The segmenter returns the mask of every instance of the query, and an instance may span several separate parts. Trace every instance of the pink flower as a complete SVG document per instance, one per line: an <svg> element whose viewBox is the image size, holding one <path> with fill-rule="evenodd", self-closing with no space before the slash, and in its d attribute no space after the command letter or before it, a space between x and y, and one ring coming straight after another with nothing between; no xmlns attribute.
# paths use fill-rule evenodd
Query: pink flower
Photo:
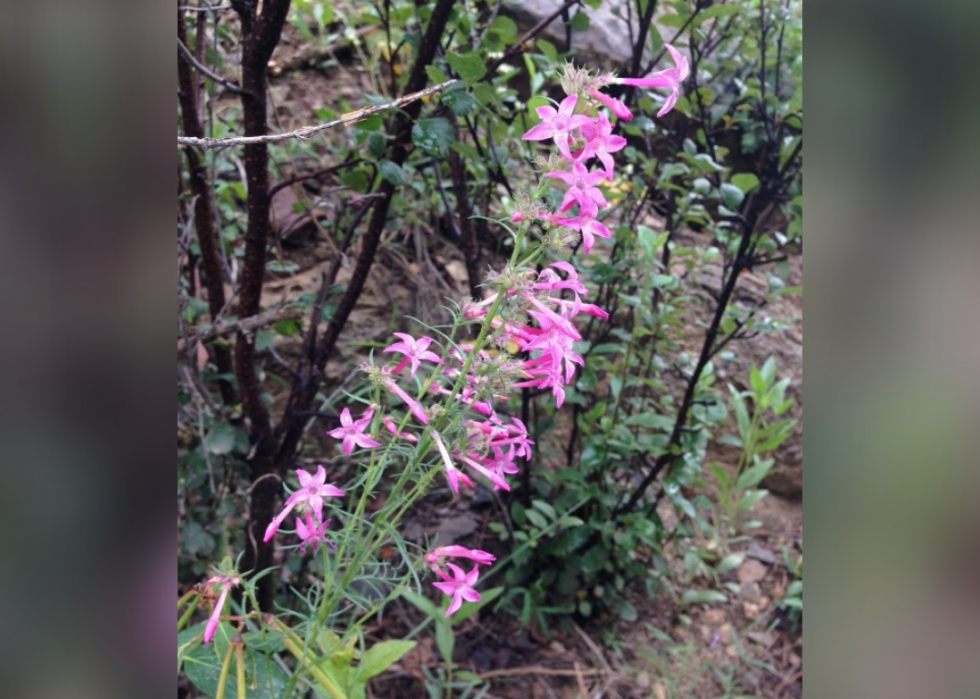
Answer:
<svg viewBox="0 0 980 699"><path fill-rule="evenodd" d="M400 398L408 405L409 409L418 421L424 425L428 425L428 418L422 406L402 389L391 378L386 378L383 383L386 389Z"/></svg>
<svg viewBox="0 0 980 699"><path fill-rule="evenodd" d="M343 497L344 492L334 486L325 484L326 472L323 466L319 465L315 476L303 470L297 469L296 473L300 483L300 488L290 495L284 504L284 508L268 526L262 541L268 542L272 538L287 515L298 505L303 504L307 510L315 514L318 521L322 520L323 497Z"/></svg>
<svg viewBox="0 0 980 699"><path fill-rule="evenodd" d="M407 355L396 367L391 373L398 374L409 362L411 366L410 374L413 378L420 367L420 361L431 361L438 364L443 364L442 359L433 352L427 350L433 339L429 337L422 337L417 340L410 335L405 333L395 332L394 335L401 338L402 342L397 342L384 349L382 353L397 352Z"/></svg>
<svg viewBox="0 0 980 699"><path fill-rule="evenodd" d="M213 587L220 584L224 586L206 625L203 638L203 642L206 646L211 641L216 631L220 621L220 617L224 607L228 594L232 587L239 585L239 577L230 577L219 575L208 580L205 585Z"/></svg>
<svg viewBox="0 0 980 699"><path fill-rule="evenodd" d="M332 519L328 519L320 523L315 522L309 510L305 514L305 523L301 518L296 518L296 528L297 534L301 540L300 551L305 552L307 545L312 545L312 552L315 552L318 546L321 541L326 541L329 546L335 548L334 544L325 538L325 532Z"/></svg>
<svg viewBox="0 0 980 699"><path fill-rule="evenodd" d="M661 87L669 88L671 92L658 112L656 117L661 117L673 108L679 96L679 85L689 76L689 65L686 57L669 44L665 44L665 47L670 54L675 64L674 68L663 70L644 78L619 78L614 81L618 83L644 88Z"/></svg>
<svg viewBox="0 0 980 699"><path fill-rule="evenodd" d="M614 174L614 161L611 154L620 150L627 145L626 139L620 136L612 135L613 126L604 113L600 114L598 119L582 127L582 132L586 142L586 146L575 154L575 161L583 162L593 157L598 157L605 167L606 178L612 182Z"/></svg>
<svg viewBox="0 0 980 699"><path fill-rule="evenodd" d="M452 600L444 616L449 617L461 607L463 600L474 602L481 601L481 596L473 587L478 578L478 565L474 565L473 570L466 574L457 566L451 563L447 563L453 574L452 579L444 573L439 573L444 576L444 581L434 583L435 587L446 594L451 596Z"/></svg>
<svg viewBox="0 0 980 699"><path fill-rule="evenodd" d="M345 455L349 456L355 445L365 448L372 448L380 446L379 442L364 434L365 429L369 426L373 418L374 413L372 408L368 408L358 420L353 421L349 409L345 407L340 416L341 426L326 433L337 439L342 439L342 449Z"/></svg>
<svg viewBox="0 0 980 699"><path fill-rule="evenodd" d="M459 481L463 481L470 489L474 487L472 482L465 473L458 470L453 463L448 451L440 436L437 432L432 431L432 436L439 451L446 469L447 477L451 490L457 495L459 491Z"/></svg>
<svg viewBox="0 0 980 699"><path fill-rule="evenodd" d="M436 548L425 556L426 562L430 564L430 567L439 565L443 558L451 557L456 558L464 558L484 565L488 565L496 560L493 555L483 551L470 549L457 545L450 545ZM437 566L432 570L437 571Z"/></svg>
<svg viewBox="0 0 980 699"><path fill-rule="evenodd" d="M575 231L580 231L582 235L585 254L588 254L594 242L594 237L597 236L605 238L611 238L611 233L607 227L586 212L580 212L578 216L569 218L563 218L552 215L546 215L547 220Z"/></svg>
<svg viewBox="0 0 980 699"><path fill-rule="evenodd" d="M581 211L590 213L593 217L597 212L597 207L607 207L608 204L602 192L594 186L607 177L604 171L589 172L586 167L579 162L574 162L571 171L552 172L547 174L547 178L560 180L569 186L561 205L559 212L567 212L576 202L581 207Z"/></svg>
<svg viewBox="0 0 980 699"><path fill-rule="evenodd" d="M597 89L593 87L589 87L587 91L590 96L606 106L619 118L623 120L630 120L634 117L625 103L618 99L601 92Z"/></svg>
<svg viewBox="0 0 980 699"><path fill-rule="evenodd" d="M569 142L570 138L570 132L583 126L593 120L590 116L574 114L577 99L577 95L569 95L560 103L558 111L550 106L543 106L536 109L538 116L542 119L541 123L531 128L521 139L526 140L542 140L553 137L560 152L568 159L572 159Z"/></svg>

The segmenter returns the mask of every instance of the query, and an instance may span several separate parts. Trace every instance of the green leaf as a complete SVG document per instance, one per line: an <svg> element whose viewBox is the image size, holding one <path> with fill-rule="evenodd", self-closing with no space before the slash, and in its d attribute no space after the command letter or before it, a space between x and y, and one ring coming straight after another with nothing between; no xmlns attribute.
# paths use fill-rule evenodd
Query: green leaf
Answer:
<svg viewBox="0 0 980 699"><path fill-rule="evenodd" d="M475 111L480 106L476 99L467 91L461 89L459 90L452 90L443 94L441 101L457 116L465 116Z"/></svg>
<svg viewBox="0 0 980 699"><path fill-rule="evenodd" d="M231 452L234 446L235 434L233 426L224 420L213 424L205 439L205 446L208 452L219 455L227 454Z"/></svg>
<svg viewBox="0 0 980 699"><path fill-rule="evenodd" d="M431 65L426 65L425 70L429 79L434 83L439 84L447 82L449 78L443 71L436 67Z"/></svg>
<svg viewBox="0 0 980 699"><path fill-rule="evenodd" d="M754 508L758 503L763 498L768 494L768 490L754 490L746 494L739 502L737 506L737 511L741 512L748 511Z"/></svg>
<svg viewBox="0 0 980 699"><path fill-rule="evenodd" d="M734 553L725 557L717 564L716 569L719 574L724 574L738 567L744 561L744 554L738 553Z"/></svg>
<svg viewBox="0 0 980 699"><path fill-rule="evenodd" d="M627 601L622 599L616 599L612 604L613 609L618 616L625 621L630 622L635 622L638 618L638 613L634 605Z"/></svg>
<svg viewBox="0 0 980 699"><path fill-rule="evenodd" d="M724 5L714 5L700 12L700 17L704 19L716 17L728 16L742 11L743 8L739 5L735 4L726 4Z"/></svg>
<svg viewBox="0 0 980 699"><path fill-rule="evenodd" d="M442 619L444 613L439 610L434 603L427 598L411 590L405 590L402 594L403 598L425 614L437 622Z"/></svg>
<svg viewBox="0 0 980 699"><path fill-rule="evenodd" d="M537 47L551 62L558 62L558 55L557 50L553 44L543 39L539 39L535 42Z"/></svg>
<svg viewBox="0 0 980 699"><path fill-rule="evenodd" d="M414 641L404 640L386 640L375 644L364 653L360 665L360 677L362 681L382 673L418 644Z"/></svg>
<svg viewBox="0 0 980 699"><path fill-rule="evenodd" d="M702 604L723 603L727 601L727 596L718 591L712 590L698 590L690 589L683 594L680 601L681 606L686 606L692 604Z"/></svg>
<svg viewBox="0 0 980 699"><path fill-rule="evenodd" d="M449 623L445 622L446 621L441 619L442 623L437 623L436 628L436 643L443 660L447 665L451 663L455 642L453 631Z"/></svg>
<svg viewBox="0 0 980 699"><path fill-rule="evenodd" d="M750 421L743 397L732 385L728 386L731 397L730 405L735 413L739 435L743 444L749 442Z"/></svg>
<svg viewBox="0 0 980 699"><path fill-rule="evenodd" d="M287 319L276 322L273 326L273 329L279 334L288 337L295 335L299 332L301 326L297 320L291 319Z"/></svg>
<svg viewBox="0 0 980 699"><path fill-rule="evenodd" d="M485 62L478 52L471 52L463 54L448 53L446 57L448 62L453 69L466 83L478 81L486 75L487 71Z"/></svg>
<svg viewBox="0 0 980 699"><path fill-rule="evenodd" d="M379 167L379 174L386 180L395 186L403 186L406 180L405 174L402 168L397 164L389 160L384 160Z"/></svg>
<svg viewBox="0 0 980 699"><path fill-rule="evenodd" d="M739 491L754 487L766 477L774 464L774 459L769 459L759 460L752 466L746 469L738 478L736 482L736 487Z"/></svg>
<svg viewBox="0 0 980 699"><path fill-rule="evenodd" d="M756 175L749 173L741 173L732 176L731 183L740 189L745 194L746 194L759 185L759 179Z"/></svg>
<svg viewBox="0 0 980 699"><path fill-rule="evenodd" d="M272 346L275 338L275 333L268 330L258 330L255 335L255 350L260 352Z"/></svg>
<svg viewBox="0 0 980 699"><path fill-rule="evenodd" d="M526 512L526 517L531 524L540 529L545 529L548 524L544 516L539 512L533 509L528 509Z"/></svg>
<svg viewBox="0 0 980 699"><path fill-rule="evenodd" d="M742 202L745 196L742 190L738 187L730 183L723 183L719 189L722 202L727 209L734 211Z"/></svg>
<svg viewBox="0 0 980 699"><path fill-rule="evenodd" d="M600 570L607 558L607 552L601 544L596 544L587 551L581 558L580 571L586 575L592 575Z"/></svg>
<svg viewBox="0 0 980 699"><path fill-rule="evenodd" d="M188 679L198 690L211 697L215 697L218 693L221 664L234 630L227 623L222 622L212 644L198 646L185 658L184 669ZM265 654L246 649L243 660L245 668L245 696L249 699L275 699L284 696L289 683L288 676L273 659ZM233 657L231 670L226 678L224 692L225 697L235 697L239 694ZM221 626L229 626L224 631Z"/></svg>
<svg viewBox="0 0 980 699"><path fill-rule="evenodd" d="M509 41L513 41L517 34L518 28L516 23L511 19L502 15L498 15L491 24L490 29L499 33L504 40Z"/></svg>
<svg viewBox="0 0 980 699"><path fill-rule="evenodd" d="M448 157L449 149L455 138L455 132L450 122L446 118L441 118L422 119L415 124L412 129L412 139L414 144L428 154L441 158Z"/></svg>
<svg viewBox="0 0 980 699"><path fill-rule="evenodd" d="M580 10L569 20L569 25L573 30L583 32L588 30L590 26L590 19L588 15Z"/></svg>
<svg viewBox="0 0 980 699"><path fill-rule="evenodd" d="M715 463L710 463L709 469L722 488L726 490L728 489L730 482L729 476L719 464Z"/></svg>
<svg viewBox="0 0 980 699"><path fill-rule="evenodd" d="M532 506L540 511L551 519L555 519L557 515L555 508L551 505L543 500L536 499L532 501Z"/></svg>

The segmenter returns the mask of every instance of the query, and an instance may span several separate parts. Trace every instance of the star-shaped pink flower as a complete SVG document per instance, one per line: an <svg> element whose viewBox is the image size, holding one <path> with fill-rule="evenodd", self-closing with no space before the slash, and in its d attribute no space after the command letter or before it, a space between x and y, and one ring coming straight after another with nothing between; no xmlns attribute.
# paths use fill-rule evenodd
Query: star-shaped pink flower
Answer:
<svg viewBox="0 0 980 699"><path fill-rule="evenodd" d="M477 602L481 600L481 596L473 587L478 578L478 565L474 565L473 570L467 573L454 564L447 563L453 574L453 579L443 573L445 580L441 582L437 582L433 585L447 595L451 596L452 600L444 616L449 617L461 607L464 600L471 602Z"/></svg>
<svg viewBox="0 0 980 699"><path fill-rule="evenodd" d="M583 239L584 253L588 254L594 243L594 237L597 236L605 238L611 238L611 233L605 225L595 219L593 215L589 215L589 212L580 212L578 216L562 218L552 215L547 215L544 217L552 222L570 229L581 232Z"/></svg>
<svg viewBox="0 0 980 699"><path fill-rule="evenodd" d="M322 521L323 498L328 497L339 497L344 495L343 491L332 485L325 484L326 472L323 466L319 465L315 476L303 470L297 469L296 473L301 487L289 496L284 504L284 508L268 526L262 541L267 542L272 539L281 524L289 513L300 504L304 505L307 511L312 511L316 516L317 521Z"/></svg>
<svg viewBox="0 0 980 699"><path fill-rule="evenodd" d="M364 434L365 429L369 426L373 418L373 408L368 408L358 420L354 421L348 408L344 407L340 416L341 426L326 433L332 437L343 440L342 447L344 454L349 456L355 445L365 448L372 448L380 446L379 442Z"/></svg>
<svg viewBox="0 0 980 699"><path fill-rule="evenodd" d="M560 180L569 186L561 205L559 211L566 212L577 202L583 211L588 212L594 217L599 207L607 207L608 203L602 193L595 185L606 178L606 173L602 171L589 172L587 168L580 162L573 162L571 171L560 171L548 173L547 178Z"/></svg>
<svg viewBox="0 0 980 699"><path fill-rule="evenodd" d="M409 362L411 366L410 374L413 378L420 367L420 361L431 361L438 364L443 364L442 359L433 352L427 350L433 339L429 337L422 337L417 340L407 333L394 332L395 335L403 341L395 343L384 349L382 353L396 352L403 353L405 357L391 373L398 374Z"/></svg>
<svg viewBox="0 0 980 699"><path fill-rule="evenodd" d="M561 153L568 159L572 159L569 142L570 138L570 132L591 122L593 118L583 114L579 115L574 114L577 99L577 95L569 95L560 104L558 110L550 106L537 107L536 111L542 122L532 128L523 135L522 140L542 140L553 137Z"/></svg>
<svg viewBox="0 0 980 699"><path fill-rule="evenodd" d="M575 154L575 161L582 162L597 156L605 168L605 175L608 180L612 181L614 174L614 160L611 154L624 148L627 144L626 138L612 134L613 125L604 114L600 114L597 120L582 127L582 133L586 141L586 146Z"/></svg>
<svg viewBox="0 0 980 699"><path fill-rule="evenodd" d="M314 521L313 517L310 511L305 512L305 522L300 518L296 517L296 528L297 534L301 540L300 551L305 552L307 546L312 545L312 552L315 552L320 542L325 541L331 548L335 548L334 544L325 538L325 533L331 521L331 518L321 522Z"/></svg>

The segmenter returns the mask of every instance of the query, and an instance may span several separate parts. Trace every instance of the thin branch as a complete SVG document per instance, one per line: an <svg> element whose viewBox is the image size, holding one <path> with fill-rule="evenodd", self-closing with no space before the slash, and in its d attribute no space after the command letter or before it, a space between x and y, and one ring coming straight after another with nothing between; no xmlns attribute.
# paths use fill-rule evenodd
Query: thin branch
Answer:
<svg viewBox="0 0 980 699"><path fill-rule="evenodd" d="M244 94L246 91L238 85L223 78L214 73L209 69L198 61L192 53L178 37L178 47L179 51L197 71L209 79L239 94ZM190 137L181 137L185 139Z"/></svg>
<svg viewBox="0 0 980 699"><path fill-rule="evenodd" d="M306 139L320 132L333 127L356 122L373 115L387 110L400 108L410 103L441 91L459 82L454 79L405 96L385 104L366 107L344 115L340 118L319 125L301 128L287 133L227 138L223 139L182 137L177 138L178 145L184 145L202 149L219 148L237 145L254 144L275 142L295 138Z"/></svg>
<svg viewBox="0 0 980 699"><path fill-rule="evenodd" d="M278 321L290 319L297 319L302 316L301 311L294 309L284 309L280 308L269 310L254 316L235 321L220 321L202 331L188 336L177 341L177 349L178 353L182 352L187 346L198 341L206 341L213 338L228 335L239 331L246 332L252 331Z"/></svg>

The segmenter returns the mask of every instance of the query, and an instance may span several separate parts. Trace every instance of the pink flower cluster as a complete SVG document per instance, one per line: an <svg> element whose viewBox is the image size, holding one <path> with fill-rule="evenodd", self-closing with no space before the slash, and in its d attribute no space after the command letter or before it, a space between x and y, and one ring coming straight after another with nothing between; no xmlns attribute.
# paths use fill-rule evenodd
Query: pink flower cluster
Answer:
<svg viewBox="0 0 980 699"><path fill-rule="evenodd" d="M461 607L463 601L476 602L481 600L480 594L474 589L479 573L479 565L489 565L495 560L495 556L480 550L470 549L457 545L435 548L425 556L425 561L433 572L442 579L433 585L452 599L444 616L449 617ZM470 572L466 573L456 565L444 560L448 558L463 558L471 561L475 564ZM452 574L447 572L446 567Z"/></svg>
<svg viewBox="0 0 980 699"><path fill-rule="evenodd" d="M297 468L296 473L301 486L286 499L283 510L269 523L263 538L264 543L271 540L289 513L298 507L303 514L303 518L296 517L296 532L301 542L300 547L303 552L310 545L314 552L321 541L326 541L328 545L333 546L326 538L326 531L331 519L323 520L323 499L329 497L340 497L344 495L343 491L336 487L325 483L327 473L321 464L315 475Z"/></svg>
<svg viewBox="0 0 980 699"><path fill-rule="evenodd" d="M515 388L550 389L559 408L565 402L565 390L584 359L572 349L582 338L573 321L581 313L605 319L609 315L596 305L582 301L589 294L571 263L557 260L540 271L506 268L503 273L489 273L487 282L498 291L481 301L464 303L463 312L467 319L489 318L493 341L509 351L496 353L464 345L449 349L444 358L430 349L435 339L395 332L397 340L382 353L402 355L394 366L364 364L375 385L403 402L418 424L427 428L441 460L450 489L458 494L461 483L472 488L471 472L485 477L495 490L511 490L506 477L518 472L517 459L531 457L532 442L523 421L499 415L492 406L496 400L507 400ZM586 255L598 237L611 238L610 230L598 220L600 210L610 206L598 184L614 179L614 154L625 147L626 139L612 134L613 126L604 112L594 115L596 104L607 106L620 120L633 118L624 103L599 91L608 84L669 88L671 92L658 116L670 110L677 100L679 85L688 75L687 60L671 46L667 46L676 66L644 78L616 78L610 74L589 77L585 72L569 70L563 83L568 95L556 109L547 105L536 110L541 122L522 136L525 141L552 139L568 167L549 172L544 176L568 187L556 212L547 212L534 202L514 214L512 220L525 226L537 219L581 234ZM464 601L480 601L475 589L480 567L496 560L488 553L454 545L436 548L424 557L429 567L441 580L433 585L451 598L447 617L459 609ZM287 515L298 506L304 518L296 518L296 530L303 546L320 544L330 521L322 518L323 498L343 496L340 489L325 483L326 473L321 465L315 476L298 469L300 488L287 499L284 508L268 526L264 541L271 539ZM356 421L346 407L342 410L339 427L327 433L342 442L343 453L349 456L356 446L367 450L381 446L381 426L394 439L416 444L422 439L407 426L407 415L398 425L392 415L382 415L374 428L376 405L370 405ZM428 409L397 383L404 369L414 379L424 362L442 366L425 384L432 396L452 396L466 411L466 417L433 430L430 422L440 416L441 405ZM469 573L447 559L466 559L475 563ZM597 157L603 168L591 171L586 164Z"/></svg>
<svg viewBox="0 0 980 699"><path fill-rule="evenodd" d="M535 109L542 122L525 133L522 139L537 141L552 138L560 153L570 164L570 169L548 173L546 177L562 181L568 188L557 213L564 214L577 204L578 212L568 217L545 212L541 218L581 234L585 253L589 253L596 237L610 238L612 233L597 219L599 209L609 205L596 185L603 180L613 180L614 162L611 154L625 147L626 139L612 134L612 125L603 113L593 117L577 111L590 108L579 102L579 92L607 107L620 119L631 120L633 115L623 102L600 91L601 87L611 84L623 84L642 87L667 87L672 91L657 116L662 116L673 108L679 95L679 85L690 74L687 59L671 45L665 45L676 66L644 78L617 78L609 73L590 79L580 79L573 73L565 85L569 94L557 108L545 106ZM584 163L598 157L604 170L589 171ZM514 221L522 221L529 212L517 212Z"/></svg>

